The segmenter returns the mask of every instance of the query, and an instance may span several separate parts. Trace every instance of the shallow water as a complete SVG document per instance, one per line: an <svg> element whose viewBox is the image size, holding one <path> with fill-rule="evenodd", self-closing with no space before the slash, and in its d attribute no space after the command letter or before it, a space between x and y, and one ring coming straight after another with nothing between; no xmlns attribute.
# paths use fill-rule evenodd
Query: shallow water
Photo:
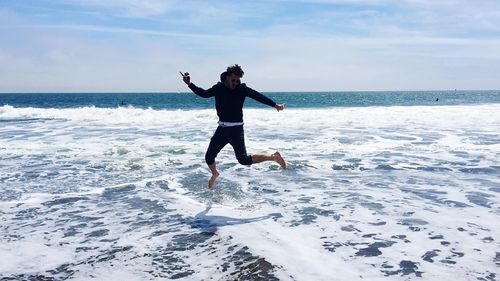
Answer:
<svg viewBox="0 0 500 281"><path fill-rule="evenodd" d="M454 106L357 107L310 109L288 109L278 113L270 109L245 109L246 144L249 152L281 150L290 167L283 171L275 163L264 163L247 167L238 164L230 147L226 147L217 158L221 174L213 191L206 188L209 173L203 159L208 142L216 127L215 110L160 110L133 108L23 108L0 106L0 280L96 279L101 280L154 280L160 278L191 280L403 280L422 278L426 280L497 280L500 263L500 163L500 104Z"/></svg>

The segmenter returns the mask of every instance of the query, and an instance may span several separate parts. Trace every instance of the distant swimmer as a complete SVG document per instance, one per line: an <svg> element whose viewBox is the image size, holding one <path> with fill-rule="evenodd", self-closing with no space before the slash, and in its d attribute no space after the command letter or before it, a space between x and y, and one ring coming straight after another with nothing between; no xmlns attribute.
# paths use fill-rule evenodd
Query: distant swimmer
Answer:
<svg viewBox="0 0 500 281"><path fill-rule="evenodd" d="M284 170L286 167L286 162L278 151L272 154L265 154L255 153L248 156L244 140L243 115L242 107L247 96L259 102L275 108L278 112L284 109L284 104L278 104L271 99L241 83L241 79L244 73L242 69L239 65L235 65L229 66L225 72L221 73L220 78L222 80L207 90L202 89L191 82L189 73L181 73L183 80L196 95L205 98L215 97L216 109L219 118L218 125L219 125L211 139L205 155L205 160L212 174L208 184L208 188L212 188L219 174L216 167L215 158L225 145L230 144L233 148L238 162L243 165L249 165L267 161L276 161Z"/></svg>
<svg viewBox="0 0 500 281"><path fill-rule="evenodd" d="M439 98L435 98L437 99L434 101L438 102L439 100Z"/></svg>

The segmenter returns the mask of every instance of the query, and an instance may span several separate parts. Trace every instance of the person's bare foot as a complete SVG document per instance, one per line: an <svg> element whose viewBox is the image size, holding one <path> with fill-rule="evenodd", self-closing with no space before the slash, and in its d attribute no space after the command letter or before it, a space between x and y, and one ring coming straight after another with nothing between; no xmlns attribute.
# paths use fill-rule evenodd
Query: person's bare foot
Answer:
<svg viewBox="0 0 500 281"><path fill-rule="evenodd" d="M286 169L287 165L285 161L282 157L280 153L278 151L276 152L272 155L274 159L274 161L275 161L280 165L282 169Z"/></svg>
<svg viewBox="0 0 500 281"><path fill-rule="evenodd" d="M212 175L212 176L209 181L208 184L208 188L211 189L214 185L216 180L219 175L219 173L217 172L213 174Z"/></svg>

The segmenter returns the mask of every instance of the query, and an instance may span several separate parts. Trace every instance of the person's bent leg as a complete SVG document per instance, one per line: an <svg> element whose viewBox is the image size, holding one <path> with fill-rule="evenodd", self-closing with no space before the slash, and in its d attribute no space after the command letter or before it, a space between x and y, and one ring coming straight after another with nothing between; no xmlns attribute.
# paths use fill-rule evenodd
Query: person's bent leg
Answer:
<svg viewBox="0 0 500 281"><path fill-rule="evenodd" d="M258 153L250 155L247 155L247 153L244 138L244 133L243 126L231 128L231 132L230 137L231 141L229 142L233 148L239 163L243 165L249 165L266 161L274 161L278 163L283 169L286 169L286 163L279 152L276 152L270 155Z"/></svg>
<svg viewBox="0 0 500 281"><path fill-rule="evenodd" d="M282 167L280 168L286 169L286 163L284 159L283 159L281 155L278 151L274 153L269 155L267 154L262 154L258 153L254 154L251 155L252 161L254 163L260 163L266 161L273 161L277 163Z"/></svg>

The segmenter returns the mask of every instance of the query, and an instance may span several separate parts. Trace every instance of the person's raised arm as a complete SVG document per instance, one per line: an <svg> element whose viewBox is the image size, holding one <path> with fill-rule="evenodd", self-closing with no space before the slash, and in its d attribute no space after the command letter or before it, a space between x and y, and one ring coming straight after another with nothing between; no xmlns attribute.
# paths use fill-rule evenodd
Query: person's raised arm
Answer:
<svg viewBox="0 0 500 281"><path fill-rule="evenodd" d="M207 90L205 90L202 88L198 87L191 82L189 73L187 72L184 73L180 72L181 76L182 76L183 80L194 93L199 96L205 98L213 97L214 95L212 88Z"/></svg>
<svg viewBox="0 0 500 281"><path fill-rule="evenodd" d="M267 97L259 92L243 84L246 89L245 91L247 96L257 101L267 105L273 107L278 111L280 111L284 109L284 104L278 104L271 99Z"/></svg>

